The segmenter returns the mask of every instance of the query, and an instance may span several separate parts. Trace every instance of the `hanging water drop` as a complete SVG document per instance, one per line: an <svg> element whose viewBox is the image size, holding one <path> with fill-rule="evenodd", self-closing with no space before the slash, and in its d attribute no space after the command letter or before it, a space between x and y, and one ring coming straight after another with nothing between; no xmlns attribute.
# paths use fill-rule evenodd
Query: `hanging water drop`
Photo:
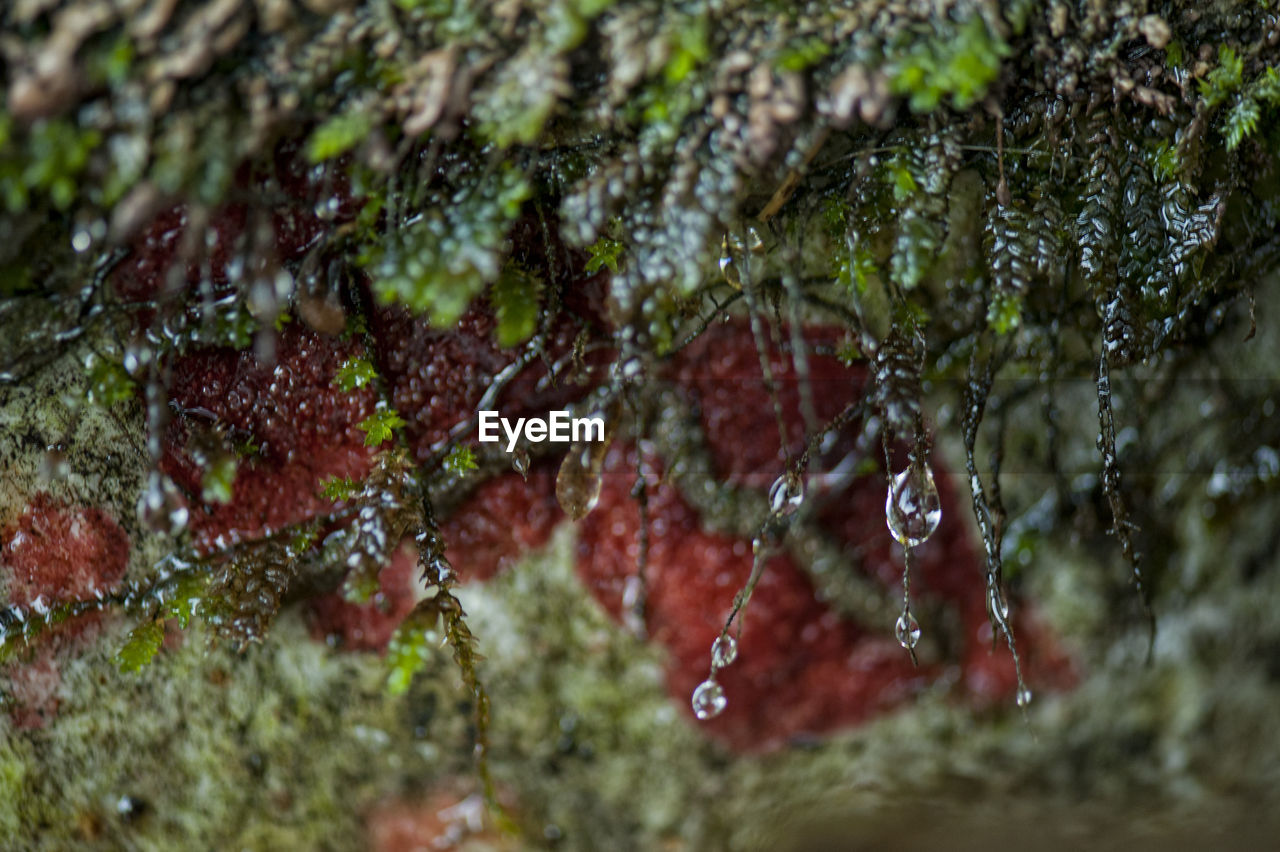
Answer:
<svg viewBox="0 0 1280 852"><path fill-rule="evenodd" d="M895 626L895 636L902 647L908 650L914 649L918 643L922 633L920 626L916 618L910 612L905 612L897 618Z"/></svg>
<svg viewBox="0 0 1280 852"><path fill-rule="evenodd" d="M726 282L736 289L742 290L742 280L739 260L749 253L758 256L764 254L765 248L763 241L756 227L748 226L743 234L733 232L727 233L722 240L721 255L719 262L719 268Z"/></svg>
<svg viewBox="0 0 1280 852"><path fill-rule="evenodd" d="M802 503L805 496L805 489L803 477L793 471L788 471L776 480L770 488L769 497L769 504L771 512L776 515L785 517L794 514Z"/></svg>
<svg viewBox="0 0 1280 852"><path fill-rule="evenodd" d="M598 444L574 444L562 461L556 480L556 497L562 509L575 521L584 517L597 505L602 487L602 472L604 449Z"/></svg>
<svg viewBox="0 0 1280 852"><path fill-rule="evenodd" d="M1016 702L1019 707L1024 708L1028 706L1032 700L1033 694L1029 688L1024 685L1017 691Z"/></svg>
<svg viewBox="0 0 1280 852"><path fill-rule="evenodd" d="M691 704L695 715L698 719L704 721L715 717L722 713L727 705L727 700L722 686L713 678L709 678L698 686L692 694Z"/></svg>
<svg viewBox="0 0 1280 852"><path fill-rule="evenodd" d="M602 489L604 461L619 419L621 401L615 398L604 411L597 414L605 421L605 433L600 441L582 441L572 444L565 456L558 471L556 483L556 497L562 509L575 521L585 517L597 504Z"/></svg>
<svg viewBox="0 0 1280 852"><path fill-rule="evenodd" d="M916 546L927 540L937 528L941 519L941 505L932 471L926 464L914 463L893 477L887 493L886 506L886 523L891 533L898 542L907 547Z"/></svg>
<svg viewBox="0 0 1280 852"><path fill-rule="evenodd" d="M513 470L521 475L526 482L531 463L528 451L522 447L518 447L512 454L512 458L511 462Z"/></svg>
<svg viewBox="0 0 1280 852"><path fill-rule="evenodd" d="M712 664L714 668L719 669L730 665L736 660L738 652L736 639L728 634L722 634L715 639L712 646Z"/></svg>

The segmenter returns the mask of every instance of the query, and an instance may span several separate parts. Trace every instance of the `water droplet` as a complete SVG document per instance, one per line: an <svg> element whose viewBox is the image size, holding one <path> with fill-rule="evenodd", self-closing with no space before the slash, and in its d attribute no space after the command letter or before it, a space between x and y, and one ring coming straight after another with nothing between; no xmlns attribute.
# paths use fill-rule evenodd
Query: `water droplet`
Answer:
<svg viewBox="0 0 1280 852"><path fill-rule="evenodd" d="M905 546L916 546L927 540L937 528L941 519L941 505L932 470L925 464L913 464L893 477L888 490L886 502L886 523L893 537Z"/></svg>
<svg viewBox="0 0 1280 852"><path fill-rule="evenodd" d="M575 521L581 519L593 509L599 500L603 482L602 471L604 451L600 444L575 444L565 456L559 469L556 482L556 497L562 509Z"/></svg>
<svg viewBox="0 0 1280 852"><path fill-rule="evenodd" d="M995 618L998 614L999 620L1004 621L1008 619L1010 610L1008 602L1004 599L999 587L991 584L988 588L988 610L990 617Z"/></svg>
<svg viewBox="0 0 1280 852"><path fill-rule="evenodd" d="M731 664L736 660L738 652L737 641L731 636L724 634L715 639L712 646L712 663L715 668L723 668Z"/></svg>
<svg viewBox="0 0 1280 852"><path fill-rule="evenodd" d="M804 500L805 490L803 478L793 471L789 471L774 482L770 489L769 496L770 511L779 516L789 516L795 513Z"/></svg>
<svg viewBox="0 0 1280 852"><path fill-rule="evenodd" d="M528 451L524 448L519 446L512 454L512 460L511 462L513 470L521 475L523 479L527 481L528 473L530 469L531 460Z"/></svg>
<svg viewBox="0 0 1280 852"><path fill-rule="evenodd" d="M579 520L591 511L598 502L602 487L604 462L621 412L621 398L612 400L603 412L592 415L602 417L605 423L605 434L600 441L583 441L574 443L564 458L558 471L556 483L556 495L561 508L574 520Z"/></svg>
<svg viewBox="0 0 1280 852"><path fill-rule="evenodd" d="M909 650L915 648L921 636L921 628L916 618L908 612L904 612L897 620L895 626L895 636L902 647Z"/></svg>
<svg viewBox="0 0 1280 852"><path fill-rule="evenodd" d="M1016 698L1017 705L1024 708L1029 705L1032 699L1033 695L1032 691L1026 686L1022 686L1018 691Z"/></svg>
<svg viewBox="0 0 1280 852"><path fill-rule="evenodd" d="M728 232L722 240L722 248L719 267L726 282L736 289L742 289L741 273L738 260L748 253L754 255L763 255L765 250L763 241L756 227L748 226L743 233Z"/></svg>
<svg viewBox="0 0 1280 852"><path fill-rule="evenodd" d="M721 714L727 705L727 700L722 686L713 678L709 678L698 686L692 694L691 704L696 717L700 720L708 720Z"/></svg>
<svg viewBox="0 0 1280 852"><path fill-rule="evenodd" d="M72 237L72 244L73 250L77 253L82 253L88 250L92 243L92 236L90 232L87 228L81 228L76 230Z"/></svg>

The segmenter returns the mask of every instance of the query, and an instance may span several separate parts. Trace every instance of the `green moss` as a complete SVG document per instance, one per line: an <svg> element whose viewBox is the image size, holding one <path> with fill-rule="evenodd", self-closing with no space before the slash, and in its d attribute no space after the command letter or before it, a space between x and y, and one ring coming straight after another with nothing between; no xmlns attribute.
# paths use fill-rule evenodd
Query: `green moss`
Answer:
<svg viewBox="0 0 1280 852"><path fill-rule="evenodd" d="M363 357L355 357L344 360L335 375L335 382L339 389L345 392L350 392L370 385L377 379L377 371L371 361Z"/></svg>
<svg viewBox="0 0 1280 852"><path fill-rule="evenodd" d="M467 473L478 470L478 465L471 447L463 445L455 445L446 456L442 463L443 470L454 476L461 476Z"/></svg>
<svg viewBox="0 0 1280 852"><path fill-rule="evenodd" d="M335 158L351 150L363 141L372 130L372 119L365 113L359 110L334 116L313 131L307 142L306 153L309 160L314 164Z"/></svg>
<svg viewBox="0 0 1280 852"><path fill-rule="evenodd" d="M489 300L493 307L497 321L495 332L499 344L505 348L523 343L533 336L538 324L543 286L541 279L526 269L514 263L509 263L490 290Z"/></svg>
<svg viewBox="0 0 1280 852"><path fill-rule="evenodd" d="M434 324L451 327L485 286L497 279L501 266L501 256L507 232L530 193L530 186L519 170L504 166L492 174L468 180L452 194L438 193L420 217L394 230L387 239L371 246L365 257L375 294L384 302L399 301L418 313L426 313Z"/></svg>
<svg viewBox="0 0 1280 852"><path fill-rule="evenodd" d="M360 422L357 427L366 433L364 442L366 446L377 446L393 439L395 430L402 428L406 423L395 410L386 407L379 403L379 408L372 414Z"/></svg>
<svg viewBox="0 0 1280 852"><path fill-rule="evenodd" d="M164 636L163 621L146 621L136 626L130 633L126 642L117 653L115 660L121 672L126 673L136 672L149 665L163 644Z"/></svg>
<svg viewBox="0 0 1280 852"><path fill-rule="evenodd" d="M894 92L908 97L910 109L918 113L933 112L945 99L957 110L967 109L981 99L998 76L1002 60L1011 54L1006 42L990 30L982 16L972 15L965 23L941 28L930 37L913 42L904 54L889 62L891 86Z"/></svg>

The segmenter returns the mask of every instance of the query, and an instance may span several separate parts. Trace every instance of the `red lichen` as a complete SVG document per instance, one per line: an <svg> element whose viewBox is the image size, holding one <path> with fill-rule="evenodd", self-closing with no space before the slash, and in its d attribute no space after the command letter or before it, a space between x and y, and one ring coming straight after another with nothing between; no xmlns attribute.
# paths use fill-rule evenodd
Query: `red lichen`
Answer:
<svg viewBox="0 0 1280 852"><path fill-rule="evenodd" d="M170 397L180 412L167 429L161 469L192 497L190 522L197 548L211 550L219 536L250 539L330 510L333 503L320 495L321 483L328 477L362 478L371 468L373 449L365 446L359 423L375 411L372 389L343 392L333 379L342 361L359 353L355 345L312 332L295 323L287 325L277 339L275 365L265 365L251 352L222 348L203 350L179 358L173 365ZM221 441L224 453L250 441L255 448L239 461L229 504L207 504L198 499L205 471L192 448L201 442ZM216 438L207 433L222 430Z"/></svg>
<svg viewBox="0 0 1280 852"><path fill-rule="evenodd" d="M95 508L74 508L43 493L35 496L23 514L0 534L0 570L10 603L25 609L31 619L57 605L98 598L116 591L126 571L130 546L128 536L106 512ZM12 721L20 728L41 727L56 714L61 676L58 660L83 648L97 633L101 616L89 613L63 622L41 633L33 659L6 667Z"/></svg>
<svg viewBox="0 0 1280 852"><path fill-rule="evenodd" d="M554 500L555 467L545 464L535 466L529 473L527 482L516 473L503 474L484 483L442 524L441 529L451 561L463 581L484 581L512 566L519 558L544 545L557 525L566 519Z"/></svg>
<svg viewBox="0 0 1280 852"><path fill-rule="evenodd" d="M383 651L399 624L412 609L417 599L417 554L411 543L407 542L395 551L390 564L379 573L379 589L366 604L350 603L337 593L323 594L307 602L308 624L312 638L345 650L360 651Z"/></svg>

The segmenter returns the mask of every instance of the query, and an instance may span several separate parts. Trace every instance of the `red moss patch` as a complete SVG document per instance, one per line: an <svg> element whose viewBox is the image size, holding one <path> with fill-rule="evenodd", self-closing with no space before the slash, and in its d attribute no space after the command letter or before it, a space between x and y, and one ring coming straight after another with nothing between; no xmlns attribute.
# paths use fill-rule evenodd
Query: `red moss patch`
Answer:
<svg viewBox="0 0 1280 852"><path fill-rule="evenodd" d="M129 538L111 516L99 509L74 508L39 493L16 522L0 533L0 570L10 603L28 610L28 617L36 617L52 605L93 599L116 591L126 571L130 547ZM58 660L67 654L78 652L96 635L101 616L93 613L65 621L40 635L33 659L5 667L13 723L20 728L41 727L56 715L61 677Z"/></svg>
<svg viewBox="0 0 1280 852"><path fill-rule="evenodd" d="M360 604L351 603L336 593L322 595L308 602L308 625L313 639L327 642L345 650L383 651L399 624L412 609L416 601L417 559L415 550L408 544L397 549L390 563L379 575L379 589L368 603Z"/></svg>

